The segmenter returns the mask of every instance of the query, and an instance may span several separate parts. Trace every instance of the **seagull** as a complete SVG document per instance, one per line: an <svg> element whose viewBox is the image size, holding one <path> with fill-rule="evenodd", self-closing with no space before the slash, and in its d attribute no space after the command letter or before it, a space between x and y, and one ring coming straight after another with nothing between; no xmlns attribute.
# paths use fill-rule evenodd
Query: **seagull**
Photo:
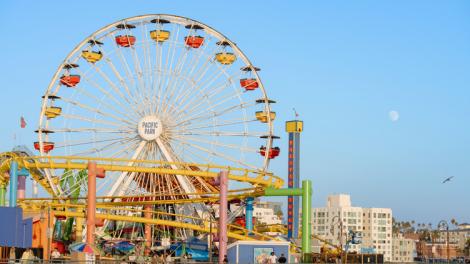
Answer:
<svg viewBox="0 0 470 264"><path fill-rule="evenodd" d="M443 184L447 182L450 182L451 180L454 176L451 176L447 178L441 183Z"/></svg>

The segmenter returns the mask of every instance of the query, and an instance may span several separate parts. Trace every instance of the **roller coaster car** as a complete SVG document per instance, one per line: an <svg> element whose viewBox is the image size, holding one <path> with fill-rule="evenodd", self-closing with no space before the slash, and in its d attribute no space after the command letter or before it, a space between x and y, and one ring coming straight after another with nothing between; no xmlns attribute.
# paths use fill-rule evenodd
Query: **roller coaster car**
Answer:
<svg viewBox="0 0 470 264"><path fill-rule="evenodd" d="M47 153L52 150L54 149L54 142L43 142L43 147L42 151L46 153ZM39 151L40 151L40 143L38 142L34 142L34 148Z"/></svg>
<svg viewBox="0 0 470 264"><path fill-rule="evenodd" d="M163 42L169 39L170 35L170 32L166 30L154 30L150 32L150 37L157 42Z"/></svg>
<svg viewBox="0 0 470 264"><path fill-rule="evenodd" d="M185 37L185 44L190 47L193 48L198 48L202 45L204 41L204 37L200 36L189 36Z"/></svg>
<svg viewBox="0 0 470 264"><path fill-rule="evenodd" d="M240 79L240 83L241 87L245 88L246 91L251 91L257 89L259 86L259 84L256 79L252 78L243 78L245 79Z"/></svg>
<svg viewBox="0 0 470 264"><path fill-rule="evenodd" d="M228 65L233 63L236 59L236 58L235 54L228 52L220 52L222 53L217 53L215 59L220 63L224 65Z"/></svg>
<svg viewBox="0 0 470 264"><path fill-rule="evenodd" d="M80 75L62 75L60 78L60 83L68 87L73 87L77 85L80 81Z"/></svg>
<svg viewBox="0 0 470 264"><path fill-rule="evenodd" d="M116 36L115 40L118 45L122 47L130 47L134 45L136 41L136 37L131 35L118 35L120 36Z"/></svg>
<svg viewBox="0 0 470 264"><path fill-rule="evenodd" d="M257 110L256 115L257 120L258 120L263 123L267 123L268 121L268 113L263 111L258 111ZM271 120L271 121L275 119L276 115L276 113L271 111L269 115Z"/></svg>
<svg viewBox="0 0 470 264"><path fill-rule="evenodd" d="M267 155L268 158L271 159L275 158L275 157L279 156L280 152L280 148L278 147L274 147L269 150L269 153L266 152L266 147L262 146L260 148L260 155L264 157Z"/></svg>
<svg viewBox="0 0 470 264"><path fill-rule="evenodd" d="M50 107L46 107L45 114L45 116L49 119L56 118L54 117L60 116L62 109L61 107L51 106Z"/></svg>
<svg viewBox="0 0 470 264"><path fill-rule="evenodd" d="M66 216L58 215L53 216L58 220L65 220L66 218Z"/></svg>
<svg viewBox="0 0 470 264"><path fill-rule="evenodd" d="M246 228L246 221L245 216L237 216L234 220L234 224L242 227ZM253 216L252 221L253 225L257 224L256 223L256 218L254 217Z"/></svg>
<svg viewBox="0 0 470 264"><path fill-rule="evenodd" d="M91 63L94 63L102 59L103 55L101 52L102 51L89 51L85 50L83 51L82 52L82 57L86 60Z"/></svg>

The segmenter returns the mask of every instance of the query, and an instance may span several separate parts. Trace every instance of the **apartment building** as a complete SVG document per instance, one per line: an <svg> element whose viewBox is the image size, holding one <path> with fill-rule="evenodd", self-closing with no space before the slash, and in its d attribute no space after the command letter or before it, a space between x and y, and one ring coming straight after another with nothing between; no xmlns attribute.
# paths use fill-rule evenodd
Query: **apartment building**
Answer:
<svg viewBox="0 0 470 264"><path fill-rule="evenodd" d="M349 252L374 252L384 255L384 261L392 261L392 210L389 208L367 208L352 206L350 196L346 194L328 195L326 207L317 208L313 208L313 216L312 228L313 234L322 238L335 245L341 245L344 249L348 238L348 234L350 230L362 235L362 243L355 245L349 245Z"/></svg>
<svg viewBox="0 0 470 264"><path fill-rule="evenodd" d="M413 262L414 258L416 255L416 244L414 239L406 238L401 234L400 233L398 234L394 234L392 240L392 250L393 248L392 257L392 262L404 263L409 262Z"/></svg>

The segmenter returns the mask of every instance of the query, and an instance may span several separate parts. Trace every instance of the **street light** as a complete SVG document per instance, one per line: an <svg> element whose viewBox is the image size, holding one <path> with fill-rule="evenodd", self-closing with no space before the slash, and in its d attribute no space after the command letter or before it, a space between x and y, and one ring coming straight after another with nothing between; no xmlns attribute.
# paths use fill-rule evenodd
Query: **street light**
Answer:
<svg viewBox="0 0 470 264"><path fill-rule="evenodd" d="M451 262L450 261L450 259L449 252L450 254L449 243L449 227L448 223L444 220L441 220L438 224L437 228L438 228L439 231L445 230L446 232L446 249L447 263Z"/></svg>

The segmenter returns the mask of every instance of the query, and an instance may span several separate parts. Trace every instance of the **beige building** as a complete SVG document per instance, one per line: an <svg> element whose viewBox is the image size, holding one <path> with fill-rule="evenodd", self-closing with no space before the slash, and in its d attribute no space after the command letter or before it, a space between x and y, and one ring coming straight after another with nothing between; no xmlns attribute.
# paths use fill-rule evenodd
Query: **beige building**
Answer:
<svg viewBox="0 0 470 264"><path fill-rule="evenodd" d="M405 263L406 262L413 262L414 257L416 254L416 247L415 240L403 237L403 235L401 234L394 234L392 240L392 249L393 249L391 262Z"/></svg>
<svg viewBox="0 0 470 264"><path fill-rule="evenodd" d="M362 235L362 244L350 245L349 252L373 251L384 255L384 261L392 261L392 210L389 208L365 208L353 206L351 204L350 196L346 194L329 195L326 207L317 208L313 208L313 217L312 228L313 234L322 238L335 245L340 245L345 246L349 230L354 231Z"/></svg>

